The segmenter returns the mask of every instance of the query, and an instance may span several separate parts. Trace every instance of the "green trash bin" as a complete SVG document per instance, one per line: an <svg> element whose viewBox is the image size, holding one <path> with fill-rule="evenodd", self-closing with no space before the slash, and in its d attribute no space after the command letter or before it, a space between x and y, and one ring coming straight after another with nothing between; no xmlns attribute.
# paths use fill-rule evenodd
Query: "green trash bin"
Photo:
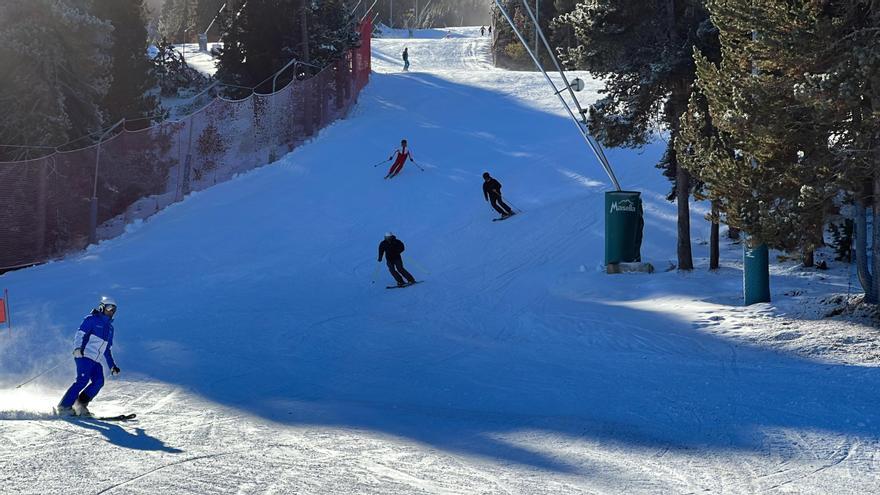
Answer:
<svg viewBox="0 0 880 495"><path fill-rule="evenodd" d="M621 263L641 262L640 250L644 225L643 210L639 192L629 191L610 191L605 193L605 266Z"/></svg>
<svg viewBox="0 0 880 495"><path fill-rule="evenodd" d="M744 261L743 276L744 303L747 305L771 301L770 290L769 259L769 251L766 244L750 247L744 242L743 263Z"/></svg>

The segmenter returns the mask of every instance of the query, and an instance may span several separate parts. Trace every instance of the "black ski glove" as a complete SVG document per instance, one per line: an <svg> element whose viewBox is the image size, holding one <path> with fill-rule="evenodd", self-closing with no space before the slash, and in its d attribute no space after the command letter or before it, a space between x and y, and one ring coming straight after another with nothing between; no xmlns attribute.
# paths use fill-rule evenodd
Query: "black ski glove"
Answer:
<svg viewBox="0 0 880 495"><path fill-rule="evenodd" d="M114 365L111 369L111 374L115 376L116 375L117 375L122 372L121 371L119 367L115 366Z"/></svg>

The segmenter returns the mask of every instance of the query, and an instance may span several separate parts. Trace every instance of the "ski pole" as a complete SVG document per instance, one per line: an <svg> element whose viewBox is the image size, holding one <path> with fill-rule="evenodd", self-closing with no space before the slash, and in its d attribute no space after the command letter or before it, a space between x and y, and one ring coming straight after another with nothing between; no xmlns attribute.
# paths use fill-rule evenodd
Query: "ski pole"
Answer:
<svg viewBox="0 0 880 495"><path fill-rule="evenodd" d="M427 269L410 256L410 261L418 268L424 272L429 275L431 274L430 270Z"/></svg>
<svg viewBox="0 0 880 495"><path fill-rule="evenodd" d="M18 389L27 384L33 381L49 372L59 367L64 363L62 362L55 366L48 369L44 371L24 382L15 387L15 389Z"/></svg>
<svg viewBox="0 0 880 495"><path fill-rule="evenodd" d="M415 164L420 170L424 172L425 170L425 169L421 167L418 163L413 160L411 160L413 164Z"/></svg>
<svg viewBox="0 0 880 495"><path fill-rule="evenodd" d="M504 200L506 203L519 213L522 213L522 210L516 206L508 200Z"/></svg>
<svg viewBox="0 0 880 495"><path fill-rule="evenodd" d="M371 278L371 284L375 284L376 278L379 270L379 266L381 263L382 262L378 262L375 266L374 271Z"/></svg>
<svg viewBox="0 0 880 495"><path fill-rule="evenodd" d="M382 164L386 163L391 160L390 158L385 160L384 160L378 163L373 166L374 168L377 167Z"/></svg>

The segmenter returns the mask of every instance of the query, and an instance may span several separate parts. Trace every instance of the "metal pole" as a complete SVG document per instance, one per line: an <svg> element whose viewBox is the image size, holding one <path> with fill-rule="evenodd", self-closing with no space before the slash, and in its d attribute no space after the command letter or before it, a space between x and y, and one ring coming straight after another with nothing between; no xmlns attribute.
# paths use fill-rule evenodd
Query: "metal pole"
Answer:
<svg viewBox="0 0 880 495"><path fill-rule="evenodd" d="M554 54L552 49L548 41L544 35L543 30L539 29L538 34L547 50L549 55L561 77L574 103L578 110L579 115L582 117L584 126L587 127L586 116L586 111L582 108L578 99L572 87ZM599 158L607 172L612 170L602 147L601 144L594 140L588 133L588 129L583 130L589 138L593 141L591 145L594 151L598 151ZM531 18L532 14L526 1L521 0Z"/></svg>
<svg viewBox="0 0 880 495"><path fill-rule="evenodd" d="M390 3L390 12L389 23L389 27L393 28L393 0L391 0Z"/></svg>
<svg viewBox="0 0 880 495"><path fill-rule="evenodd" d="M539 49L538 45L539 39L539 31L540 31L538 22L539 10L539 4L540 0L536 0L535 17L535 53L539 55Z"/></svg>
<svg viewBox="0 0 880 495"><path fill-rule="evenodd" d="M616 177L598 143L594 143L592 138L589 134L588 130L581 126L581 122L574 114L566 101L561 95L562 91L558 91L556 94L565 108L580 133L599 161L609 178L612 182L616 190L622 190ZM540 64L536 56L532 51L526 40L513 21L504 7L501 5L500 0L494 0L496 5L532 59L536 66L542 73L547 81L555 92L559 89ZM525 0L522 1L534 22L534 16ZM563 72L559 69L561 75L566 84L570 86ZM583 116L583 111L575 97L575 103ZM542 31L539 30L542 40L549 46L542 34ZM551 52L551 57L557 65L559 67Z"/></svg>
<svg viewBox="0 0 880 495"><path fill-rule="evenodd" d="M101 149L101 143L105 137L120 125L124 123L125 119L122 119L102 134L99 138L96 151L96 157L93 190L93 195L91 199L90 210L90 222L89 243L94 245L97 241L97 236L96 232L97 224L97 212L98 208L97 187L98 180Z"/></svg>

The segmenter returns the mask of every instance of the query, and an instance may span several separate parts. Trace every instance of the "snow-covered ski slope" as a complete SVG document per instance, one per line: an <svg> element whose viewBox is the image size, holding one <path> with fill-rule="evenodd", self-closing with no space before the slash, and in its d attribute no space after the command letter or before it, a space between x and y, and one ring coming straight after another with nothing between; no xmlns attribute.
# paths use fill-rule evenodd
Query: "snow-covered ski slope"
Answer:
<svg viewBox="0 0 880 495"><path fill-rule="evenodd" d="M603 195L609 184L538 74L496 70L489 66L489 42L471 29L421 33L422 39L374 39L374 75L354 114L277 163L194 195L79 256L0 277L0 285L11 289L15 331L0 336L0 493L154 493L491 494L647 493L875 493L880 485L880 375L869 327L843 324L832 335L859 335L864 345L815 355L785 344L807 340L822 323L803 313L780 314L779 306L736 308L740 285L736 247L725 248L726 269L707 275L703 259L693 275L661 272L675 247L675 209L664 197L670 187L654 167L663 146L608 152L625 188L644 191L647 214L644 257L662 268L659 274L607 276L601 270L603 247ZM108 383L91 408L98 414L138 413L136 423L65 421L45 416L74 376L70 344L75 327L102 293L120 301L114 354L124 374ZM376 246L388 229L406 242L405 265L424 283L402 290L384 290L392 279L376 260ZM481 195L481 173L487 169L504 184L505 197L525 213L500 223ZM774 296L790 290L814 291L847 284L837 273L821 281L782 267L774 275ZM373 168L405 137L424 172L410 164L394 180L382 180L388 164ZM61 367L17 391L11 386L60 362ZM412 71L402 74L399 55L405 45L411 51ZM701 210L693 212L695 238L707 236ZM587 102L596 98L594 81L583 95Z"/></svg>

